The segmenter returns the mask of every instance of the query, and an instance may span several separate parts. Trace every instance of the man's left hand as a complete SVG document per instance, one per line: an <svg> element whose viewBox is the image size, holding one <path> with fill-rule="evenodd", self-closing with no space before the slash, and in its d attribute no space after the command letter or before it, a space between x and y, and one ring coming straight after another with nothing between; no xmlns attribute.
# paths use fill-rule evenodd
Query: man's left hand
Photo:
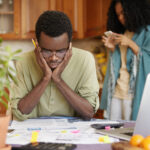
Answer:
<svg viewBox="0 0 150 150"><path fill-rule="evenodd" d="M53 72L52 75L52 79L55 81L53 82L58 82L61 78L61 74L69 62L70 59L72 55L72 43L70 43L68 51L67 51L63 60Z"/></svg>

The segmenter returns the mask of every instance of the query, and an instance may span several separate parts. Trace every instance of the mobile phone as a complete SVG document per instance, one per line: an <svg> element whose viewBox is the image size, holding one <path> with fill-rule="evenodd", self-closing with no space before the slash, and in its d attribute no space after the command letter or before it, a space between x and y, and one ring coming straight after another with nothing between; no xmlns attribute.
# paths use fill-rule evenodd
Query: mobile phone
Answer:
<svg viewBox="0 0 150 150"><path fill-rule="evenodd" d="M91 127L97 129L105 129L105 127L110 126L112 128L119 128L125 125L124 124L124 123L119 122L114 124L108 124L110 123L106 124L97 124L99 123L95 124L92 124Z"/></svg>
<svg viewBox="0 0 150 150"><path fill-rule="evenodd" d="M111 36L113 32L111 31L108 31L104 32L104 35L108 36L107 37Z"/></svg>

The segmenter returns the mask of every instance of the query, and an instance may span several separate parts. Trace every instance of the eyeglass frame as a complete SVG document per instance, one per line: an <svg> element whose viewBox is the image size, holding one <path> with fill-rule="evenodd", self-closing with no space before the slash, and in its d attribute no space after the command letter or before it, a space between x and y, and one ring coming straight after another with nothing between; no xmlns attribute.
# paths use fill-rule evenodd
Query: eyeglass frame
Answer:
<svg viewBox="0 0 150 150"><path fill-rule="evenodd" d="M63 48L59 50L54 50L54 51L50 49L42 48L41 47L41 52L44 58L48 58L53 56L55 53L55 57L56 56L60 58L63 58L68 50L69 49L69 45L67 48ZM45 51L47 54L42 53ZM62 54L62 52L63 52L63 53ZM48 55L48 53L49 53L49 54ZM46 57L46 55L47 55L47 56Z"/></svg>

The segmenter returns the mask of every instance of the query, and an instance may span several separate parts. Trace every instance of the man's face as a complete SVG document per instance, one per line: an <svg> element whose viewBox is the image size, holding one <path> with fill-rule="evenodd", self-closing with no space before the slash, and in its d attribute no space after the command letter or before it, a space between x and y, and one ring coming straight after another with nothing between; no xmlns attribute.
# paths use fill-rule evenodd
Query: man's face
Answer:
<svg viewBox="0 0 150 150"><path fill-rule="evenodd" d="M67 51L69 48L68 36L67 33L65 33L57 37L51 37L47 35L43 32L41 32L40 38L39 45L41 49L42 54L48 65L53 71L63 60Z"/></svg>

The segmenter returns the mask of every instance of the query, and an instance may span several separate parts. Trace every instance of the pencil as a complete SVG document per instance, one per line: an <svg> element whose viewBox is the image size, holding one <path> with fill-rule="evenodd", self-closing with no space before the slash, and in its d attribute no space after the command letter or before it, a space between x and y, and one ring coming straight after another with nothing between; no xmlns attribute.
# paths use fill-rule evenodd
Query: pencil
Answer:
<svg viewBox="0 0 150 150"><path fill-rule="evenodd" d="M36 45L34 39L32 39L32 42L36 49Z"/></svg>

